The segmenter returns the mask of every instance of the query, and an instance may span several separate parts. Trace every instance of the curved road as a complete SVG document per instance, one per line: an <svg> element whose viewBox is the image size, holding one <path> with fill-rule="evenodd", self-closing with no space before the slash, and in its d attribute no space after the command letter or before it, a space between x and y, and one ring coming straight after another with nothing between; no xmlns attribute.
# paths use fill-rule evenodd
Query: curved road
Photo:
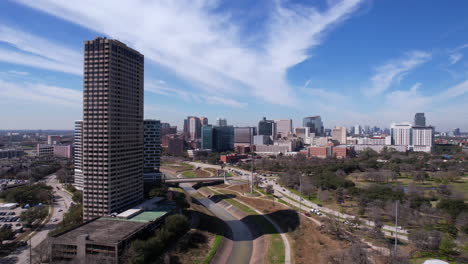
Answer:
<svg viewBox="0 0 468 264"><path fill-rule="evenodd" d="M252 255L253 237L249 229L243 222L236 218L226 210L212 201L208 198L196 198L200 203L216 216L227 224L231 230L233 243L232 250L230 254L226 263L233 264L245 263L249 263ZM191 184L186 183L182 183L178 185L192 196L198 192L190 185ZM181 175L174 175L168 173L169 178L177 178Z"/></svg>
<svg viewBox="0 0 468 264"><path fill-rule="evenodd" d="M63 216L68 210L72 202L71 195L64 191L54 175L50 175L45 178L46 184L53 187L55 200L52 206L52 215L48 222L38 231L35 231L30 241L33 249L35 248L47 238L49 231L55 229L58 223L59 223L63 220ZM18 249L13 253L1 259L0 262L1 264L14 263L24 264L29 263L29 248L30 246L28 241L28 246L25 246ZM56 217L57 221L53 222ZM58 186L60 190L57 189Z"/></svg>

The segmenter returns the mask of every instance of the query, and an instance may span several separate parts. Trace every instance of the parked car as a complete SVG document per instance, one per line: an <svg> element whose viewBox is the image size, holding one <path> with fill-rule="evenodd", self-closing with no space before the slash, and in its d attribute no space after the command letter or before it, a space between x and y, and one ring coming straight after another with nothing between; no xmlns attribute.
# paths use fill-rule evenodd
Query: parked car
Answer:
<svg viewBox="0 0 468 264"><path fill-rule="evenodd" d="M59 220L56 218L55 218L51 221L56 222Z"/></svg>

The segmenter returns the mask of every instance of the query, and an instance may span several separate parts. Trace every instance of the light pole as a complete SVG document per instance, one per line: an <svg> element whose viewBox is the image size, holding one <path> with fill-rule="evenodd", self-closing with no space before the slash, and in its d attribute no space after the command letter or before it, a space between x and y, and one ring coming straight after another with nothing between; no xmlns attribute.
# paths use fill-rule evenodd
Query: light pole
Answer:
<svg viewBox="0 0 468 264"><path fill-rule="evenodd" d="M395 257L397 253L397 249L398 233L398 200L396 200L395 203L395 236L394 247L394 251Z"/></svg>

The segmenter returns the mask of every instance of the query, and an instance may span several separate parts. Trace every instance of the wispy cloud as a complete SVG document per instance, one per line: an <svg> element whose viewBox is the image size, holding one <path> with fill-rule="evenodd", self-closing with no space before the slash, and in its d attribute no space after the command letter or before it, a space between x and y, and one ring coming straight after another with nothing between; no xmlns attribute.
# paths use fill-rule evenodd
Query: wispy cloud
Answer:
<svg viewBox="0 0 468 264"><path fill-rule="evenodd" d="M381 94L386 91L390 88L392 84L400 80L403 76L422 64L425 63L431 59L431 54L426 52L420 51L413 51L407 53L402 57L398 59L390 61L376 68L376 73L371 78L372 86L364 91L367 95L373 96Z"/></svg>
<svg viewBox="0 0 468 264"><path fill-rule="evenodd" d="M160 80L152 81L147 80L145 83L145 90L154 93L162 95L167 96L177 97L188 102L193 102L210 104L215 105L222 105L230 107L242 108L247 106L247 103L240 102L234 99L223 97L215 95L205 94L196 93L174 88L168 86L165 81Z"/></svg>
<svg viewBox="0 0 468 264"><path fill-rule="evenodd" d="M449 55L450 63L451 65L455 64L463 58L463 54L459 53L454 53Z"/></svg>
<svg viewBox="0 0 468 264"><path fill-rule="evenodd" d="M62 45L52 42L48 40L15 28L9 27L4 25L0 25L0 41L8 44L16 49L16 51L10 49L0 48L0 61L24 65L51 70L64 72L78 75L82 74L82 55L77 51L67 48Z"/></svg>
<svg viewBox="0 0 468 264"><path fill-rule="evenodd" d="M49 104L72 107L80 107L82 103L82 92L72 89L48 85L40 83L24 82L12 82L0 79L0 98L5 99L12 99L20 101Z"/></svg>
<svg viewBox="0 0 468 264"><path fill-rule="evenodd" d="M288 6L282 1L272 1L271 11L265 32L257 32L265 41L251 45L248 36L243 36L240 23L227 12L219 13L219 1L209 0L122 1L117 5L112 1L64 1L42 0L32 1L16 0L23 4L121 40L141 51L149 59L168 68L200 89L210 93L230 96L253 95L275 104L291 105L297 100L294 89L286 82L287 69L311 57L308 50L322 43L324 34L355 12L363 0L330 1L329 7L323 11L303 5ZM217 97L211 96L209 101L224 102ZM235 104L231 98L223 103Z"/></svg>

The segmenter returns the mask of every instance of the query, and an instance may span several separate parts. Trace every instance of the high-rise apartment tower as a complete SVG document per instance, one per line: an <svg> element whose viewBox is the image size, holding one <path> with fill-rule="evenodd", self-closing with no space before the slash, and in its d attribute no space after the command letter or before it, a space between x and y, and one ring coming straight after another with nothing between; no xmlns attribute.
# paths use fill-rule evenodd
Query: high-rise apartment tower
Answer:
<svg viewBox="0 0 468 264"><path fill-rule="evenodd" d="M83 121L81 120L77 120L76 122L75 120L74 142L74 185L77 189L82 190L83 190L84 183L82 167L83 154L82 149L82 131Z"/></svg>
<svg viewBox="0 0 468 264"><path fill-rule="evenodd" d="M100 37L84 43L84 74L83 143L83 176L84 180L83 197L83 214L85 220L112 213L122 211L141 201L143 197L143 129L144 77L144 56L137 51L118 41Z"/></svg>

